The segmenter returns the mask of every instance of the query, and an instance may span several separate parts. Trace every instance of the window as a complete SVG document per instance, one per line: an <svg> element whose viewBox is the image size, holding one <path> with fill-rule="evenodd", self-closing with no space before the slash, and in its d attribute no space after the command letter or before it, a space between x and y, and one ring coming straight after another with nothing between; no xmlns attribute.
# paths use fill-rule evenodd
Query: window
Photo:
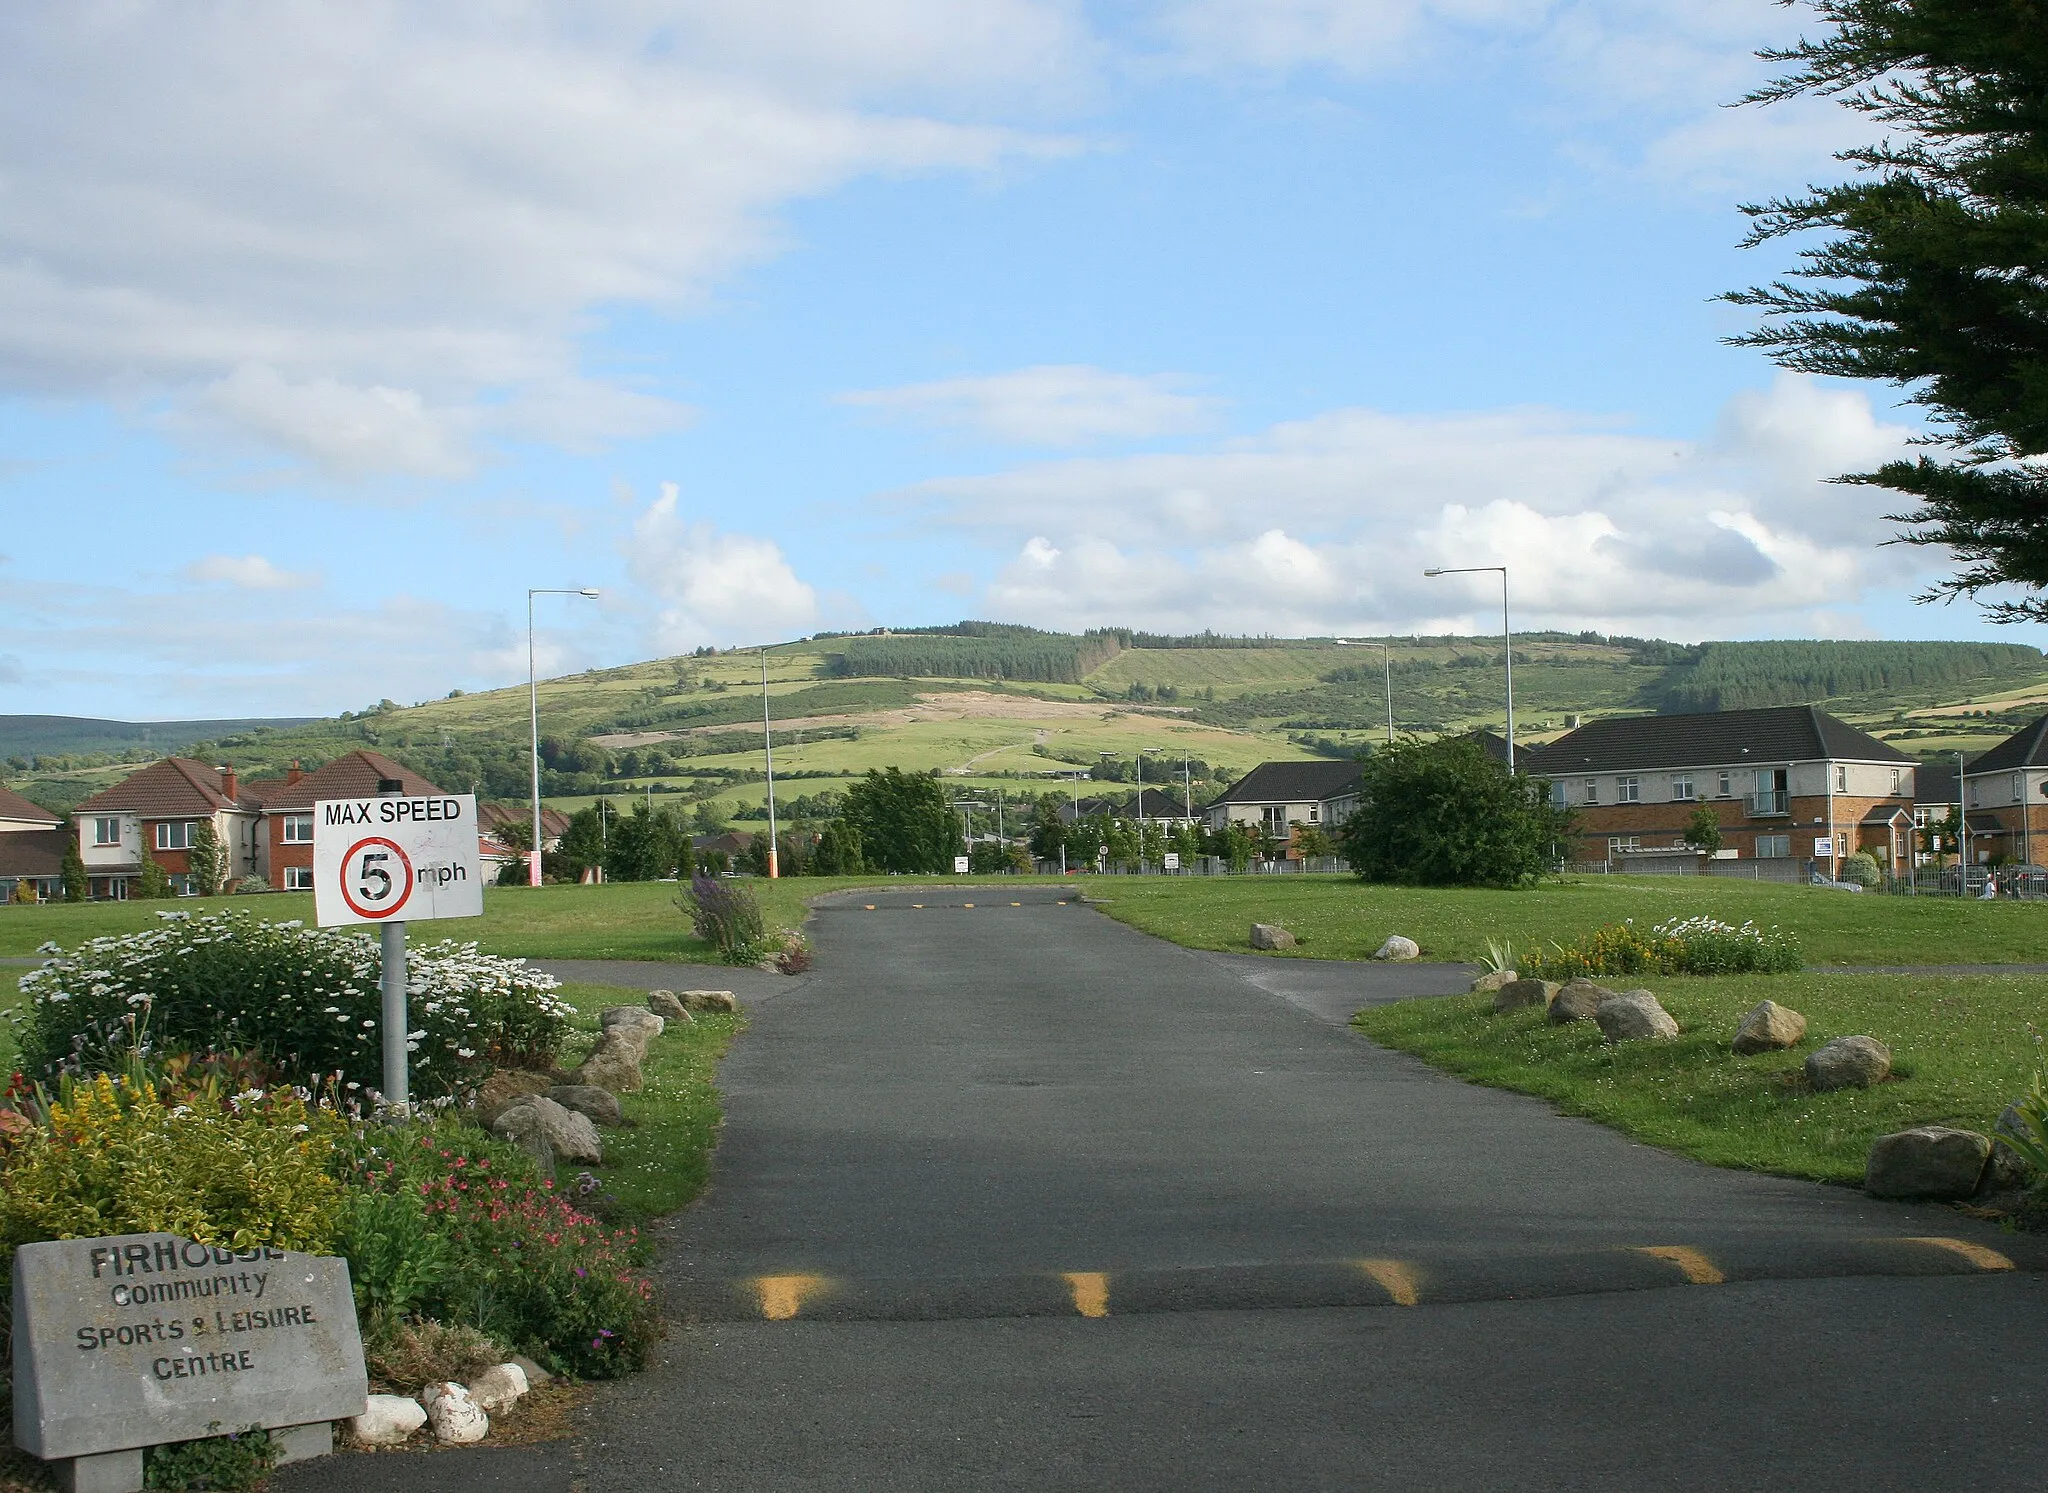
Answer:
<svg viewBox="0 0 2048 1493"><path fill-rule="evenodd" d="M1554 781L1551 785L1550 799L1553 805L1561 809L1566 807L1568 802L1568 792L1567 787L1562 781Z"/></svg>
<svg viewBox="0 0 2048 1493"><path fill-rule="evenodd" d="M1315 804L1310 804L1308 811L1308 823L1313 824L1319 823L1320 806Z"/></svg>
<svg viewBox="0 0 2048 1493"><path fill-rule="evenodd" d="M1728 798L1732 796L1732 773L1728 771L1720 771L1717 776L1717 785L1716 796L1720 798Z"/></svg>
<svg viewBox="0 0 2048 1493"><path fill-rule="evenodd" d="M313 890L313 870L308 867L286 867L284 873L284 884L287 891Z"/></svg>
<svg viewBox="0 0 2048 1493"><path fill-rule="evenodd" d="M158 851L191 849L194 824L189 821L174 822L158 822L155 827L155 847Z"/></svg>
<svg viewBox="0 0 2048 1493"><path fill-rule="evenodd" d="M1587 804L1598 804L1597 781L1591 777L1582 781L1582 801Z"/></svg>
<svg viewBox="0 0 2048 1493"><path fill-rule="evenodd" d="M1637 776L1618 776L1616 782L1616 802L1621 803L1631 803L1640 801L1640 784Z"/></svg>
<svg viewBox="0 0 2048 1493"><path fill-rule="evenodd" d="M121 820L117 817L97 817L94 821L94 845L102 847L119 845L121 841Z"/></svg>
<svg viewBox="0 0 2048 1493"><path fill-rule="evenodd" d="M1286 809L1285 805L1269 805L1264 807L1262 812L1263 826L1266 834L1274 838L1286 838L1290 833Z"/></svg>
<svg viewBox="0 0 2048 1493"><path fill-rule="evenodd" d="M1899 794L1902 790L1902 770L1894 767L1891 771L1891 781L1890 792L1895 795Z"/></svg>
<svg viewBox="0 0 2048 1493"><path fill-rule="evenodd" d="M1785 858L1790 856L1790 835L1758 835L1756 839L1756 856L1760 858Z"/></svg>
<svg viewBox="0 0 2048 1493"><path fill-rule="evenodd" d="M1834 784L1836 793L1843 793L1847 791L1847 780L1846 767L1838 764L1834 769Z"/></svg>
<svg viewBox="0 0 2048 1493"><path fill-rule="evenodd" d="M1924 829L1930 822L1930 809L1926 806L1916 806L1913 811L1913 820L1916 827Z"/></svg>
<svg viewBox="0 0 2048 1493"><path fill-rule="evenodd" d="M2013 772L2011 776L2010 784L2012 801L2016 803L2024 802L2025 794L2023 772Z"/></svg>
<svg viewBox="0 0 2048 1493"><path fill-rule="evenodd" d="M1628 850L1635 850L1640 849L1640 837L1636 836L1610 837L1608 842L1610 854Z"/></svg>
<svg viewBox="0 0 2048 1493"><path fill-rule="evenodd" d="M1693 778L1690 774L1673 775L1671 782L1671 796L1674 801L1688 801L1696 799L1696 795Z"/></svg>
<svg viewBox="0 0 2048 1493"><path fill-rule="evenodd" d="M282 839L285 844L309 844L313 842L313 815L289 815L284 817Z"/></svg>

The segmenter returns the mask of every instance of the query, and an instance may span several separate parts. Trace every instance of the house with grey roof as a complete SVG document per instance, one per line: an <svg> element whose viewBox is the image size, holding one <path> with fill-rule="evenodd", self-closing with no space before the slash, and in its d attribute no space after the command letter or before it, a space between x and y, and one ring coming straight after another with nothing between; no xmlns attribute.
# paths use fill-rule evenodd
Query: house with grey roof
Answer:
<svg viewBox="0 0 2048 1493"><path fill-rule="evenodd" d="M2048 852L2048 716L2043 716L1964 765L1962 781L1973 862L2005 861L2036 865Z"/></svg>
<svg viewBox="0 0 2048 1493"><path fill-rule="evenodd" d="M1687 826L1703 807L1711 813L1721 832L1725 854L1738 858L1818 860L1832 867L1845 855L1862 848L1891 866L1911 865L1916 759L1812 705L1800 705L1694 714L1615 717L1592 721L1529 754L1524 770L1550 780L1553 802L1576 813L1577 860L1611 860L1639 851L1684 849Z"/></svg>
<svg viewBox="0 0 2048 1493"><path fill-rule="evenodd" d="M1321 761L1266 762L1254 768L1203 810L1205 824L1213 833L1235 823L1285 842L1292 839L1294 825L1337 828L1358 806L1362 770L1358 761Z"/></svg>

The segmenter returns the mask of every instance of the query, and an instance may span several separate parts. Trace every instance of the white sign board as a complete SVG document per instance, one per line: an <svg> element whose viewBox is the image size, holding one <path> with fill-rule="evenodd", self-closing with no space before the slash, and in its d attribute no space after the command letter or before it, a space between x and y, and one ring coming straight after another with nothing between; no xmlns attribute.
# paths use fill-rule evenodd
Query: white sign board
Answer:
<svg viewBox="0 0 2048 1493"><path fill-rule="evenodd" d="M1813 844L1813 855L1817 858L1831 858L1833 854L1832 837L1815 837Z"/></svg>
<svg viewBox="0 0 2048 1493"><path fill-rule="evenodd" d="M954 870L956 874L967 874L970 866L970 858L966 856L955 856L954 861Z"/></svg>
<svg viewBox="0 0 2048 1493"><path fill-rule="evenodd" d="M483 910L477 811L473 794L425 797L384 797L319 801L313 806L316 921L321 926L376 924L480 916Z"/></svg>
<svg viewBox="0 0 2048 1493"><path fill-rule="evenodd" d="M1176 852L1166 852L1163 856L1163 866L1165 870L1172 871L1180 869L1181 863L1180 855Z"/></svg>

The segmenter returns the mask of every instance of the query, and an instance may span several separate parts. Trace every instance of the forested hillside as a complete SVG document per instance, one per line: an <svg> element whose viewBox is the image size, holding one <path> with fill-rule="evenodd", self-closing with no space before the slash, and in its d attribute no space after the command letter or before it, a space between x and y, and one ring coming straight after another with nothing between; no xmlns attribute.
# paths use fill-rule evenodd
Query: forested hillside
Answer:
<svg viewBox="0 0 2048 1493"><path fill-rule="evenodd" d="M1692 713L1822 701L1852 696L1912 692L1956 684L2022 680L2042 672L2044 661L2040 650L2019 644L1794 640L1704 643L1691 651L1691 659L1671 667L1644 700L1663 713Z"/></svg>
<svg viewBox="0 0 2048 1493"><path fill-rule="evenodd" d="M844 638L833 642L822 671L840 678L946 678L1077 684L1116 655L1123 646L1117 638L1097 632L1078 637L1017 628L968 635L912 634L895 633ZM959 627L992 628L989 624L963 624Z"/></svg>

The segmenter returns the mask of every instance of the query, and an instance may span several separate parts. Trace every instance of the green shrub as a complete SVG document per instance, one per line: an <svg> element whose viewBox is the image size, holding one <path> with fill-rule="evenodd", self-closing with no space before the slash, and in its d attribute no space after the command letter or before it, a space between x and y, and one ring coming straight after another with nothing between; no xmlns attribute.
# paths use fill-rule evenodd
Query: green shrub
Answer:
<svg viewBox="0 0 2048 1493"><path fill-rule="evenodd" d="M333 1236L342 1189L330 1170L345 1129L332 1110L310 1104L301 1092L287 1088L222 1095L202 1084L166 1101L153 1081L103 1075L89 1081L64 1082L36 1127L11 1147L0 1192L0 1249L35 1241L161 1231L238 1251L263 1245L325 1253Z"/></svg>
<svg viewBox="0 0 2048 1493"><path fill-rule="evenodd" d="M1876 887L1882 878L1876 859L1868 853L1859 851L1844 858L1840 864L1837 879L1867 888Z"/></svg>
<svg viewBox="0 0 2048 1493"><path fill-rule="evenodd" d="M373 1089L381 1079L379 946L368 936L260 920L244 909L199 915L162 911L157 926L136 933L92 939L67 954L48 944L49 962L22 978L19 1048L24 1069L35 1074L91 1071L124 1062L120 1052L241 1051L257 1053L309 1087L337 1074L345 1090ZM551 995L558 982L518 961L480 955L473 944L444 943L408 950L407 967L413 1082L419 1093L450 1093L498 1065L547 1066L559 1046L571 1008Z"/></svg>
<svg viewBox="0 0 2048 1493"><path fill-rule="evenodd" d="M678 904L690 914L696 935L716 949L724 962L737 965L754 963L764 956L768 943L761 909L751 887L745 883L713 878L700 871L694 875L689 888L678 897Z"/></svg>
<svg viewBox="0 0 2048 1493"><path fill-rule="evenodd" d="M280 1457L283 1450L263 1428L253 1425L244 1431L148 1448L145 1459L145 1489L182 1493L188 1490L212 1490L216 1493L251 1493L260 1488Z"/></svg>
<svg viewBox="0 0 2048 1493"><path fill-rule="evenodd" d="M1578 941L1527 951L1517 961L1517 969L1526 976L1561 982L1579 977L1655 974L1700 975L1797 972L1803 964L1796 937L1775 927L1765 931L1748 922L1738 927L1704 916L1670 920L1643 933L1631 920L1603 926Z"/></svg>

